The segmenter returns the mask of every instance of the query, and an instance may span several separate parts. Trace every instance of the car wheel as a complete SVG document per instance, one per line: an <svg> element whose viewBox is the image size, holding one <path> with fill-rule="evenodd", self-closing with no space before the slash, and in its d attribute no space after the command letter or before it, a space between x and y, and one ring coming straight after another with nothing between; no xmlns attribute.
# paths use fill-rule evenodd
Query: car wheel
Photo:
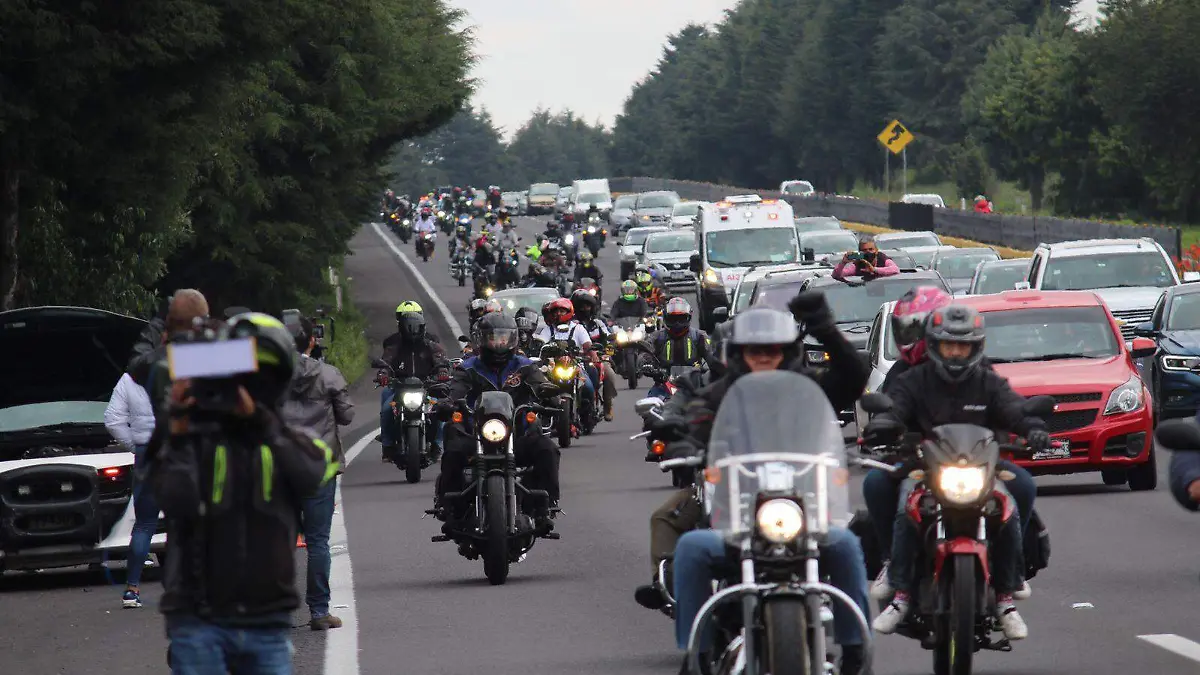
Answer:
<svg viewBox="0 0 1200 675"><path fill-rule="evenodd" d="M1107 470L1102 470L1101 473L1103 483L1108 486L1115 486L1124 485L1127 481L1127 475L1125 470L1121 469L1109 469Z"/></svg>
<svg viewBox="0 0 1200 675"><path fill-rule="evenodd" d="M1127 471L1127 474L1129 486L1132 491L1148 491L1156 489L1158 481L1156 455L1155 449L1152 446L1150 453L1146 462Z"/></svg>

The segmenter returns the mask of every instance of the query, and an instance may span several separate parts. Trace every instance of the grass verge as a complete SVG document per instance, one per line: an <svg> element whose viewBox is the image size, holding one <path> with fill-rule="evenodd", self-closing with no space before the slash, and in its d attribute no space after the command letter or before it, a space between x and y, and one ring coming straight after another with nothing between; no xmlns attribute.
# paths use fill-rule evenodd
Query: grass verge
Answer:
<svg viewBox="0 0 1200 675"><path fill-rule="evenodd" d="M325 345L325 357L327 362L339 369L347 381L352 384L360 378L368 367L368 346L365 334L367 323L365 316L356 308L351 300L351 282L347 281L343 272L344 265L339 263L336 269L342 287L342 308L339 312L332 309L336 307L336 297L332 286L325 293L301 304L307 316L312 316L315 308L319 306L330 308L328 315L333 321L334 329L330 331L328 323Z"/></svg>
<svg viewBox="0 0 1200 675"><path fill-rule="evenodd" d="M1003 259L1024 258L1031 258L1032 252L1014 249L952 237L941 236L942 241L946 244L960 248L983 247L990 247L997 251ZM852 230L874 234L899 231L889 228L859 223L843 222L844 227Z"/></svg>

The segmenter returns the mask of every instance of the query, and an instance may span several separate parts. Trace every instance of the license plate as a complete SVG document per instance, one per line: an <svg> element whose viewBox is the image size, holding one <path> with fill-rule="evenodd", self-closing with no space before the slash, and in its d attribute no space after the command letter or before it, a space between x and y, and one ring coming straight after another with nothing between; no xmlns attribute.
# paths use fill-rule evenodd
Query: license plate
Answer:
<svg viewBox="0 0 1200 675"><path fill-rule="evenodd" d="M54 531L68 528L73 525L73 520L70 516L61 514L33 516L28 520L28 529L31 531Z"/></svg>
<svg viewBox="0 0 1200 675"><path fill-rule="evenodd" d="M687 278L690 274L688 270L675 270L671 272L671 278L676 279L682 279Z"/></svg>
<svg viewBox="0 0 1200 675"><path fill-rule="evenodd" d="M1045 450L1033 453L1032 460L1037 461L1041 460L1064 459L1068 459L1071 457L1070 448L1070 443L1068 439L1051 439L1061 444L1061 447L1056 448L1052 447Z"/></svg>

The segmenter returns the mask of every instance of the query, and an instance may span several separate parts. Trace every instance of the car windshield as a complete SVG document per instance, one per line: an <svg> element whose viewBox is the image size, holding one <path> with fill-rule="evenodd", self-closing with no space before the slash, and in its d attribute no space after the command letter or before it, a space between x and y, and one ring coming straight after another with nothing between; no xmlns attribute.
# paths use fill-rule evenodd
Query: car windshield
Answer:
<svg viewBox="0 0 1200 675"><path fill-rule="evenodd" d="M913 267L922 267L927 269L931 267L934 258L938 251L935 249L924 251L907 250L903 252L911 259Z"/></svg>
<svg viewBox="0 0 1200 675"><path fill-rule="evenodd" d="M1178 295L1171 303L1171 308L1165 328L1167 330L1195 330L1200 329L1200 294L1191 293L1184 295Z"/></svg>
<svg viewBox="0 0 1200 675"><path fill-rule="evenodd" d="M1084 307L1019 309L988 312L984 315L986 332L985 355L994 362L1044 361L1077 358L1108 358L1120 355L1120 346L1104 308L1097 306Z"/></svg>
<svg viewBox="0 0 1200 675"><path fill-rule="evenodd" d="M565 198L569 196L571 192L571 187L563 187L558 191L557 196L560 198Z"/></svg>
<svg viewBox="0 0 1200 675"><path fill-rule="evenodd" d="M897 300L914 287L921 285L939 285L935 280L926 278L915 279L901 275L897 277L881 277L865 283L823 285L819 289L823 294L838 323L852 323L872 320L884 303Z"/></svg>
<svg viewBox="0 0 1200 675"><path fill-rule="evenodd" d="M941 244L933 233L927 233L923 234L919 234L895 236L877 236L876 243L882 247L885 243L887 248L904 248L930 246L937 246Z"/></svg>
<svg viewBox="0 0 1200 675"><path fill-rule="evenodd" d="M624 242L626 246L640 246L644 244L649 235L657 232L661 232L664 230L657 230L636 228L628 231Z"/></svg>
<svg viewBox="0 0 1200 675"><path fill-rule="evenodd" d="M16 406L0 409L0 433L72 424L104 424L104 416L108 402L78 401L57 401Z"/></svg>
<svg viewBox="0 0 1200 675"><path fill-rule="evenodd" d="M840 222L836 218L828 217L804 217L795 219L795 227L798 232L829 230L839 230L843 229Z"/></svg>
<svg viewBox="0 0 1200 675"><path fill-rule="evenodd" d="M644 194L639 197L637 204L637 209L648 208L671 208L680 200L673 195L667 194Z"/></svg>
<svg viewBox="0 0 1200 675"><path fill-rule="evenodd" d="M645 246L645 253L651 253L691 251L695 248L695 237L692 232L685 233L663 233L647 238Z"/></svg>
<svg viewBox="0 0 1200 675"><path fill-rule="evenodd" d="M999 259L998 254L990 250L972 250L958 249L942 253L936 263L936 270L941 273L944 278L961 279L971 279L979 263Z"/></svg>
<svg viewBox="0 0 1200 675"><path fill-rule="evenodd" d="M542 307L547 303L559 297L559 293L554 289L539 289L539 292L530 292L508 295L498 294L493 298L500 303L502 309L510 316L515 316L517 311L523 308L530 308L540 313Z"/></svg>
<svg viewBox="0 0 1200 675"><path fill-rule="evenodd" d="M558 194L560 187L555 184L543 184L541 185L537 185L531 186L529 193L531 196L554 195Z"/></svg>
<svg viewBox="0 0 1200 675"><path fill-rule="evenodd" d="M637 195L624 195L617 198L614 203L614 209L632 209L636 203Z"/></svg>
<svg viewBox="0 0 1200 675"><path fill-rule="evenodd" d="M895 262L899 268L908 269L916 267L916 264L912 256L905 252L896 250L881 250L882 253Z"/></svg>
<svg viewBox="0 0 1200 675"><path fill-rule="evenodd" d="M801 235L800 246L802 250L811 248L815 255L842 253L858 249L858 238L851 232L831 232L829 233L817 233Z"/></svg>
<svg viewBox="0 0 1200 675"><path fill-rule="evenodd" d="M974 294L991 294L1014 289L1017 283L1026 280L1028 273L1028 261L1023 264L1012 264L986 265L981 269L975 283Z"/></svg>
<svg viewBox="0 0 1200 675"><path fill-rule="evenodd" d="M759 286L753 300L753 306L763 306L782 311L787 311L787 305L799 292L805 280L801 279L792 282L782 283L776 283L764 286Z"/></svg>
<svg viewBox="0 0 1200 675"><path fill-rule="evenodd" d="M1046 290L1083 290L1128 287L1166 287L1175 285L1175 280L1167 266L1165 258L1156 251L1120 253L1051 258L1043 278L1041 289Z"/></svg>
<svg viewBox="0 0 1200 675"><path fill-rule="evenodd" d="M746 266L756 264L773 264L797 262L796 234L793 228L754 228L752 229L732 229L708 233L705 240L708 261L712 266L723 267Z"/></svg>
<svg viewBox="0 0 1200 675"><path fill-rule="evenodd" d="M813 192L814 190L813 186L809 183L805 181L800 181L787 185L784 190L784 193L789 194L805 194Z"/></svg>
<svg viewBox="0 0 1200 675"><path fill-rule="evenodd" d="M602 194L588 194L578 198L576 201L580 204L601 204L609 202L609 196Z"/></svg>
<svg viewBox="0 0 1200 675"><path fill-rule="evenodd" d="M700 207L700 202L687 202L674 205L673 216L694 216L699 213Z"/></svg>

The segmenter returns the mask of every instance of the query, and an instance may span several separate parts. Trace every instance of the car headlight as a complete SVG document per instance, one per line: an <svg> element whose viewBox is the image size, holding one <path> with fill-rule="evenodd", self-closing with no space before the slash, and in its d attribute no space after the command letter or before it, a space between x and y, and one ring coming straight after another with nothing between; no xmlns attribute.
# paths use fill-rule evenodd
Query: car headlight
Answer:
<svg viewBox="0 0 1200 675"><path fill-rule="evenodd" d="M758 509L756 519L759 532L764 538L773 543L784 544L792 541L804 530L804 517L803 510L796 502L785 499L772 499L762 504Z"/></svg>
<svg viewBox="0 0 1200 675"><path fill-rule="evenodd" d="M938 478L938 485L940 493L949 501L958 504L968 504L976 502L980 497L984 488L985 476L986 471L984 467L970 467L944 466L940 471Z"/></svg>
<svg viewBox="0 0 1200 675"><path fill-rule="evenodd" d="M564 238L564 242L569 245L574 243L575 240L573 235L568 234Z"/></svg>
<svg viewBox="0 0 1200 675"><path fill-rule="evenodd" d="M1164 370L1181 372L1193 370L1200 365L1200 357L1180 356L1165 355L1161 357L1161 364Z"/></svg>
<svg viewBox="0 0 1200 675"><path fill-rule="evenodd" d="M508 427L502 420L496 419L491 419L484 423L481 430L481 434L486 441L495 443L503 440L508 435Z"/></svg>
<svg viewBox="0 0 1200 675"><path fill-rule="evenodd" d="M641 217L640 215L640 219L644 221L650 221L652 218L648 215L642 215Z"/></svg>
<svg viewBox="0 0 1200 675"><path fill-rule="evenodd" d="M702 278L704 285L712 287L722 287L722 281L720 276L712 267L705 270Z"/></svg>
<svg viewBox="0 0 1200 675"><path fill-rule="evenodd" d="M402 393L401 397L401 401L404 408L410 411L415 411L420 408L424 401L424 391L407 391Z"/></svg>
<svg viewBox="0 0 1200 675"><path fill-rule="evenodd" d="M1143 399L1142 395L1143 387L1141 379L1135 375L1130 377L1127 381L1112 391L1109 397L1103 415L1130 413L1139 410L1143 405Z"/></svg>
<svg viewBox="0 0 1200 675"><path fill-rule="evenodd" d="M806 360L811 364L819 364L824 363L829 360L829 356L827 352L820 350L806 350Z"/></svg>

